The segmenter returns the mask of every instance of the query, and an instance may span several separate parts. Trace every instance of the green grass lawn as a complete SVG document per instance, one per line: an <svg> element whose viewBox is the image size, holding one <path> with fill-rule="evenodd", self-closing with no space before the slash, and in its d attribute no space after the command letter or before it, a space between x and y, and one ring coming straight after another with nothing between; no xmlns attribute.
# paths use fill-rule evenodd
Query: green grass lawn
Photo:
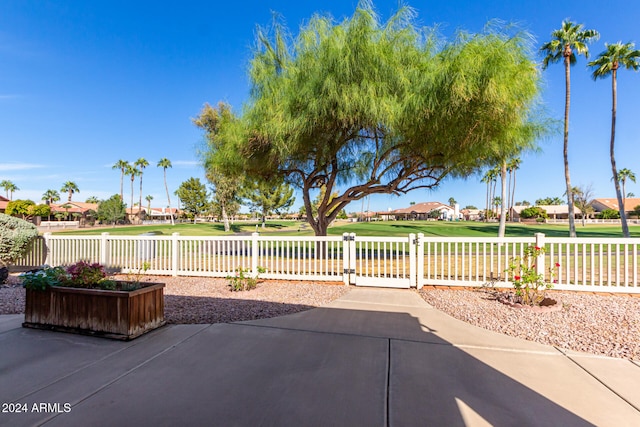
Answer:
<svg viewBox="0 0 640 427"><path fill-rule="evenodd" d="M225 233L221 223L194 224L184 223L175 225L121 226L110 228L98 228L79 230L59 231L54 234L95 235L105 232L116 235L136 235L152 232L159 235L170 235L175 232L188 236L219 236L237 233L250 233L258 231L261 235L312 236L313 232L309 224L303 222L283 221L268 221L264 229L256 222L237 222L232 225L232 233ZM411 233L422 233L426 236L455 237L496 237L498 232L498 223L429 221L382 221L378 222L353 223L339 222L328 230L329 235L340 235L344 233L354 233L364 236L406 236ZM521 224L507 224L506 237L529 237L537 233L543 233L549 237L568 237L568 225L544 224L525 225ZM576 228L579 237L622 237L621 225L588 225L584 227L577 223ZM629 225L631 237L640 237L640 225Z"/></svg>

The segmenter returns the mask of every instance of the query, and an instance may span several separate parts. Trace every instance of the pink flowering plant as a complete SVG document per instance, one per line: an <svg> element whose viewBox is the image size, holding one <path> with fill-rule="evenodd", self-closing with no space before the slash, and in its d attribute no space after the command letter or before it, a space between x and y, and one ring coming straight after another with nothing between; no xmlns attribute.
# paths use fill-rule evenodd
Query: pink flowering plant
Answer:
<svg viewBox="0 0 640 427"><path fill-rule="evenodd" d="M509 267L506 271L512 278L513 285L515 289L516 298L518 302L524 305L537 306L545 299L545 291L553 287L552 283L556 273L556 269L561 265L558 263L549 268L550 282L545 281L544 274L538 273L536 266L537 258L545 254L545 249L537 246L529 245L524 251L523 256L513 258Z"/></svg>

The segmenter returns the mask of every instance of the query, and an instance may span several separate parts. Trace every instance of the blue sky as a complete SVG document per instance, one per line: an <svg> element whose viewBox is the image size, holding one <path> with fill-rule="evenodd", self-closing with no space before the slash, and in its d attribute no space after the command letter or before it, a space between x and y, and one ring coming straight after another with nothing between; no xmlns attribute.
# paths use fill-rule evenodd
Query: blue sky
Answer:
<svg viewBox="0 0 640 427"><path fill-rule="evenodd" d="M110 167L120 159L132 161L144 156L151 165L144 171L144 196L153 195L152 206L166 206L162 169L155 167L158 160L166 156L174 165L167 173L171 193L188 177L204 177L195 152L203 137L191 123L204 103L229 102L237 112L248 99L249 86L246 74L257 25L269 25L272 10L282 15L293 33L316 12L326 12L339 20L352 14L357 4L356 0L258 1L226 2L200 1L167 2L149 1L53 1L3 0L0 4L0 180L12 180L20 189L13 196L38 201L47 189L59 190L65 181L74 181L81 191L73 199L83 201L91 195L103 199L119 192L120 173ZM604 42L639 42L640 1L622 1L606 7L596 1L412 1L407 3L418 11L418 20L424 27L439 23L442 33L450 36L458 29L479 32L487 21L495 18L519 23L536 37L538 46L547 40L565 17L599 31L602 38L590 47L592 60L604 49ZM593 81L583 56L572 70L572 104L570 128L570 165L573 185L592 185L596 197L615 197L608 154L611 110L611 79ZM564 186L561 133L540 142L541 153L524 155L517 179L516 200L533 200L548 196L562 197ZM618 168L629 168L638 174L639 184L627 183L627 190L640 196L640 120L638 105L640 98L640 74L625 70L619 73L619 88L616 152ZM372 196L368 204L372 211L406 206L411 202L455 199L462 205L484 206L485 187L477 176L465 180L447 181L437 190L418 190L403 196ZM564 73L562 64L553 64L543 74L544 83L543 102L552 117L562 120L564 109ZM384 19L397 9L398 1L375 1L376 8ZM362 204L353 202L346 211L358 211ZM125 201L129 199L129 182L125 176ZM302 203L301 197L297 197L295 209ZM139 198L136 180L135 201Z"/></svg>

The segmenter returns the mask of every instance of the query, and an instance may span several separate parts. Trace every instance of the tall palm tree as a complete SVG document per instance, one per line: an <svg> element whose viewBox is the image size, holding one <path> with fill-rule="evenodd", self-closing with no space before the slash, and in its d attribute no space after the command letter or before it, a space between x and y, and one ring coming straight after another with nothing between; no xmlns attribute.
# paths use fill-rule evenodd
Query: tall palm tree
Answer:
<svg viewBox="0 0 640 427"><path fill-rule="evenodd" d="M173 226L174 220L173 215L171 211L171 205L170 196L167 184L166 173L167 168L171 168L172 166L171 162L170 160L166 158L162 158L157 164L158 167L162 167L163 168L164 176L164 181L167 198L168 202L168 206L171 218L171 222Z"/></svg>
<svg viewBox="0 0 640 427"><path fill-rule="evenodd" d="M514 157L509 160L507 164L507 169L509 173L510 189L510 193L508 207L508 211L511 215L511 211L514 205L515 199L516 177L516 172L519 167L521 163L521 159L518 157Z"/></svg>
<svg viewBox="0 0 640 427"><path fill-rule="evenodd" d="M6 197L12 200L13 191L14 192L19 190L19 188L12 181L8 180L4 180L0 182L0 186L4 189L6 193Z"/></svg>
<svg viewBox="0 0 640 427"><path fill-rule="evenodd" d="M485 215L485 222L488 221L490 209L492 209L491 201L493 200L493 194L491 190L495 185L496 180L498 172L498 169L494 167L494 168L487 170L487 171L481 181L487 184L486 204Z"/></svg>
<svg viewBox="0 0 640 427"><path fill-rule="evenodd" d="M134 201L134 183L135 177L140 175L140 171L133 165L129 165L126 169L126 175L130 176L131 188L131 203L129 207L129 212L132 218L133 213Z"/></svg>
<svg viewBox="0 0 640 427"><path fill-rule="evenodd" d="M147 209L150 213L151 209L151 201L153 200L153 196L151 195L147 195L145 198L146 201L148 202Z"/></svg>
<svg viewBox="0 0 640 427"><path fill-rule="evenodd" d="M141 157L133 164L137 166L140 173L140 180L139 178L140 183L139 204L139 211L141 210L142 204L142 195L143 185L142 181L143 175L143 169L150 165L149 164L147 160Z"/></svg>
<svg viewBox="0 0 640 427"><path fill-rule="evenodd" d="M129 165L128 161L122 160L118 160L112 167L112 169L118 169L121 171L120 188L120 198L122 202L123 200L123 179Z"/></svg>
<svg viewBox="0 0 640 427"><path fill-rule="evenodd" d="M584 56L588 58L589 53L587 43L599 39L599 33L595 30L585 30L582 24L576 24L568 20L564 20L560 29L551 32L552 40L544 44L540 50L545 56L543 60L543 69L546 69L550 63L564 62L565 72L565 103L564 126L564 144L563 151L566 186L567 201L569 210L569 219L570 237L576 237L575 224L574 202L569 170L568 155L569 118L570 106L570 67L577 62L576 53Z"/></svg>
<svg viewBox="0 0 640 427"><path fill-rule="evenodd" d="M49 189L43 193L41 200L46 201L50 205L60 200L60 196L57 190ZM51 219L51 212L49 212L48 219L49 222Z"/></svg>
<svg viewBox="0 0 640 427"><path fill-rule="evenodd" d="M621 183L622 187L622 192L623 198L629 198L632 193L626 193L626 181L629 180L636 184L636 176L630 169L624 168L619 170L618 171L618 178Z"/></svg>
<svg viewBox="0 0 640 427"><path fill-rule="evenodd" d="M605 78L610 75L612 76L612 113L610 147L610 156L613 178L615 186L624 237L630 237L626 217L623 194L620 188L620 179L616 167L614 151L615 141L615 133L617 106L617 71L621 66L628 69L638 70L640 67L640 51L635 49L634 43L624 43L618 42L614 44L609 44L605 43L605 50L595 60L588 63L588 66L593 68L592 76L594 80L601 78Z"/></svg>
<svg viewBox="0 0 640 427"><path fill-rule="evenodd" d="M74 193L78 193L80 192L78 187L76 183L71 181L66 181L63 185L61 189L61 192L66 193L64 192L68 193L68 202L72 202L72 196Z"/></svg>

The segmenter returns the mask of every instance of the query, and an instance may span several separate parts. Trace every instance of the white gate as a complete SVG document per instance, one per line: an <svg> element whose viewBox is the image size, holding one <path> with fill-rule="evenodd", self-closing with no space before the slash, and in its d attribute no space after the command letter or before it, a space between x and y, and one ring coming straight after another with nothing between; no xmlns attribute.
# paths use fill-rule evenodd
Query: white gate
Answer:
<svg viewBox="0 0 640 427"><path fill-rule="evenodd" d="M417 260L419 244L415 234L411 234L407 237L371 237L357 236L353 233L344 235L347 263L349 267L344 270L349 277L349 283L358 286L405 288L416 287L418 272Z"/></svg>

